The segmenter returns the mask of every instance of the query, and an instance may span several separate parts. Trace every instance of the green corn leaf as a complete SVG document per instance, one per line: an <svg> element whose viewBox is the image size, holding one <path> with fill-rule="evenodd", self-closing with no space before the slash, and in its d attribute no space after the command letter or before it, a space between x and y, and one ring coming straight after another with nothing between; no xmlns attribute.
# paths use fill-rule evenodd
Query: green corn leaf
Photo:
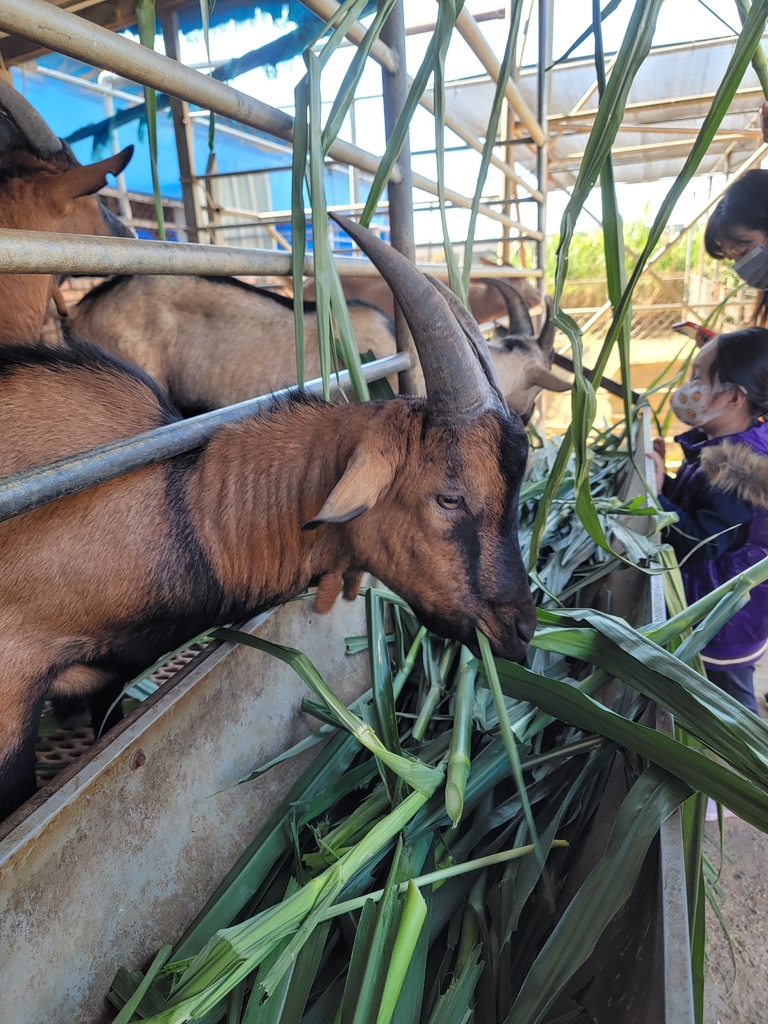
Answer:
<svg viewBox="0 0 768 1024"><path fill-rule="evenodd" d="M294 98L295 114L292 158L291 253L294 306L294 325L296 354L297 380L300 387L305 381L304 362L303 276L306 245L305 189L305 181L308 170L308 121L309 87L306 75L295 88Z"/></svg>
<svg viewBox="0 0 768 1024"><path fill-rule="evenodd" d="M486 680L491 691L499 720L500 734L509 758L531 838L535 847L538 861L543 870L545 856L539 840L530 803L523 778L522 769L516 739L512 732L495 662L492 655L489 643L485 635L478 630L477 635Z"/></svg>
<svg viewBox="0 0 768 1024"><path fill-rule="evenodd" d="M616 819L605 855L593 870L567 908L525 979L505 1024L534 1024L540 1020L581 964L585 962L608 923L623 905L632 890L650 845L663 822L690 793L687 786L657 767L650 767L634 785L625 799Z"/></svg>
<svg viewBox="0 0 768 1024"><path fill-rule="evenodd" d="M429 1019L428 1024L466 1024L470 1017L469 1005L471 997L484 966L483 962L478 960L482 949L477 945L472 952L472 956L467 959L463 968L459 974L454 977L447 991L440 996Z"/></svg>
<svg viewBox="0 0 768 1024"><path fill-rule="evenodd" d="M274 644L250 634L222 627L215 631L216 636L266 652L290 665L324 703L340 724L350 731L360 742L409 785L429 796L441 782L443 777L441 772L428 766L417 759L395 754L388 750L371 728L350 712L327 685L306 655L294 649Z"/></svg>
<svg viewBox="0 0 768 1024"><path fill-rule="evenodd" d="M464 246L463 271L462 276L464 295L468 293L476 224L480 203L496 141L499 123L506 93L506 86L513 72L516 56L516 45L522 6L519 2L513 5L509 32L501 65L485 136L477 182L471 208L470 219Z"/></svg>
<svg viewBox="0 0 768 1024"><path fill-rule="evenodd" d="M361 225L368 226L380 200L385 187L406 140L413 115L425 90L433 69L438 42L438 36L434 34L429 43L425 56L409 90L404 106L395 124L373 180L360 221Z"/></svg>
<svg viewBox="0 0 768 1024"><path fill-rule="evenodd" d="M714 799L731 808L736 814L762 830L768 829L768 798L765 785L758 785L726 765L663 734L630 721L604 707L574 687L510 663L499 663L499 673L503 691L509 696L533 702L549 714L579 728L605 736L651 761L677 777L693 790L701 789Z"/></svg>
<svg viewBox="0 0 768 1024"><path fill-rule="evenodd" d="M159 971L165 965L171 954L172 946L164 946L156 955L146 974L131 996L127 1000L114 1020L113 1024L129 1024L137 1008L142 1001Z"/></svg>
<svg viewBox="0 0 768 1024"><path fill-rule="evenodd" d="M370 897L364 901L356 931L343 997L340 1008L340 1020L346 1024L352 1021L356 1003L362 985L371 951L372 944L377 922L377 905Z"/></svg>
<svg viewBox="0 0 768 1024"><path fill-rule="evenodd" d="M372 684L372 691L383 742L394 754L401 754L392 675L385 625L385 603L382 597L369 591L365 597L369 642L369 656Z"/></svg>
<svg viewBox="0 0 768 1024"><path fill-rule="evenodd" d="M467 305L467 294L449 236L446 214L444 147L445 117L445 90L444 85L445 57L456 19L463 5L463 0L444 0L439 4L435 35L437 42L435 53L434 76L434 106L438 200L443 236L443 245L448 270L449 286L462 301Z"/></svg>
<svg viewBox="0 0 768 1024"><path fill-rule="evenodd" d="M462 816L466 783L470 772L470 754L475 682L478 666L477 660L466 647L461 647L455 692L454 724L451 736L450 751L446 775L445 800L446 810L455 828Z"/></svg>
<svg viewBox="0 0 768 1024"><path fill-rule="evenodd" d="M355 49L355 54L334 99L322 136L323 149L326 154L336 138L353 101L371 49L377 39L394 5L395 0L387 0L377 6L377 13L362 42ZM354 17L350 20L355 20L366 4L367 0L357 0L354 6ZM336 50L333 36L324 49L323 54L327 50L330 54Z"/></svg>

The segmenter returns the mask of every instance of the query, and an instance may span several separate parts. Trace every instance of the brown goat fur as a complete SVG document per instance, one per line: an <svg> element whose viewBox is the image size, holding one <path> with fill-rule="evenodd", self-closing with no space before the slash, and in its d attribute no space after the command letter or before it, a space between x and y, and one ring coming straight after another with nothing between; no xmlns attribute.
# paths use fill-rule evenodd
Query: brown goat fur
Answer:
<svg viewBox="0 0 768 1024"><path fill-rule="evenodd" d="M78 337L94 343L149 373L169 394L173 402L185 414L205 411L242 401L296 381L293 301L232 278L148 275L115 277L94 288L70 312L69 329ZM393 323L381 310L362 302L349 306L350 319L359 349L385 355L395 351ZM305 304L305 380L320 377L315 305Z"/></svg>
<svg viewBox="0 0 768 1024"><path fill-rule="evenodd" d="M470 282L468 293L469 308L479 325L503 318L507 315L507 309L502 297L492 279L481 279ZM380 308L390 316L394 316L394 299L389 285L380 277L346 277L342 278L342 287L347 301L360 300L368 302ZM538 292L527 279L509 279L510 285L518 292L531 310L540 305L541 297ZM305 298L314 299L314 280L310 278L305 285Z"/></svg>
<svg viewBox="0 0 768 1024"><path fill-rule="evenodd" d="M91 290L70 313L69 330L145 370L169 393L173 402L186 414L223 407L296 381L294 329L292 301L230 278L138 276L113 278ZM532 332L529 337L490 347L491 358L508 406L528 421L541 388L564 390L571 386L549 370L552 354L543 352ZM358 349L380 357L394 353L396 345L391 321L380 309L358 301L348 307ZM305 380L320 377L314 304L305 305Z"/></svg>
<svg viewBox="0 0 768 1024"><path fill-rule="evenodd" d="M114 217L93 193L106 185L106 174L119 174L132 156L133 147L92 165L80 166L66 146L57 153L43 158L25 149L15 148L0 154L0 227L28 231L41 231L85 234L130 236L131 232ZM24 274L0 274L0 343L37 342L44 321L49 297L54 293L55 281L50 275Z"/></svg>
<svg viewBox="0 0 768 1024"><path fill-rule="evenodd" d="M348 406L331 405L298 392L243 422L221 428L202 449L107 482L0 523L0 818L33 793L35 727L46 695L82 693L125 682L160 656L203 630L273 606L319 582L318 606L327 611L342 588L347 598L357 593L361 572L370 571L411 603L421 620L436 631L475 646L475 627L485 630L496 653L515 660L524 656L535 625L535 613L517 543L517 502L528 446L519 420L492 410L461 426L431 426L428 404L408 399ZM144 374L87 345L58 349L40 345L1 349L0 477L178 419L162 391Z"/></svg>

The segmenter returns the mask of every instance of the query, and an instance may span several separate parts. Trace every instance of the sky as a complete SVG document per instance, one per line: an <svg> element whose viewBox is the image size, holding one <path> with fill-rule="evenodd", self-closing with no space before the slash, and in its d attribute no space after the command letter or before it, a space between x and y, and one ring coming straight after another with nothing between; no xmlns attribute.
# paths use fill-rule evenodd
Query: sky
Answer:
<svg viewBox="0 0 768 1024"><path fill-rule="evenodd" d="M667 0L660 7L653 44L661 44L717 37L737 32L740 25L735 0ZM384 137L380 100L381 81L379 67L370 61L359 86L354 129L347 120L340 136L375 154L384 151ZM293 112L293 90L306 71L302 59L298 58L280 65L276 75L259 68L231 82L236 87L276 107ZM269 17L259 17L248 25L224 26L210 32L211 59L226 59L257 47L286 32L288 25L274 25ZM591 0L554 0L553 56L558 59L591 22ZM672 182L668 179L662 182L619 186L619 200L624 220L651 219ZM470 152L450 155L447 166L448 185L468 196L473 195L480 155ZM446 59L447 80L483 75L485 71L459 34L455 32ZM619 48L634 7L632 0L624 0L603 24L604 48L608 52ZM353 52L350 46L332 57L323 74L323 99L329 104L335 95ZM700 203L710 183L699 178L686 190L670 218L672 223L685 223ZM412 150L434 148L433 118L420 107L410 128ZM424 25L435 21L437 0L406 0L406 25ZM568 197L563 192L551 192L548 200L547 233L557 232ZM407 66L412 75L418 67L430 38L428 33L407 38ZM182 59L191 64L207 59L202 33L189 35L183 44ZM442 238L438 214L417 216L417 241ZM505 41L503 21L481 22L481 30L499 58L502 54ZM503 0L467 0L466 6L473 15L503 7ZM414 156L414 169L434 180L434 156ZM535 16L523 57L523 64L536 63L536 42ZM451 237L460 238L468 216L456 211L450 223ZM495 223L483 217L478 226L478 236L493 236L498 230ZM591 38L575 51L574 56L591 56L593 47ZM599 218L599 195L593 194L586 206ZM595 222L583 215L577 227L587 231ZM446 145L460 141L449 132ZM489 192L494 184L493 171L488 180Z"/></svg>

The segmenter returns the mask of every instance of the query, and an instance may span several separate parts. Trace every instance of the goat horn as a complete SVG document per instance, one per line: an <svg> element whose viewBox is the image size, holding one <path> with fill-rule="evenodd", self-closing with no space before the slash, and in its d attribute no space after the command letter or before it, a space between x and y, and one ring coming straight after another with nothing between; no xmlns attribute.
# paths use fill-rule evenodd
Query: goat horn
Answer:
<svg viewBox="0 0 768 1024"><path fill-rule="evenodd" d="M20 131L35 154L41 157L47 157L61 151L63 147L62 140L56 136L44 120L25 98L10 85L0 78L0 105L6 112Z"/></svg>
<svg viewBox="0 0 768 1024"><path fill-rule="evenodd" d="M551 321L551 317L553 305L553 298L549 295L544 296L544 323L537 341L539 347L551 365L554 354L554 348L555 328Z"/></svg>
<svg viewBox="0 0 768 1024"><path fill-rule="evenodd" d="M477 323L471 314L454 292L441 281L431 275L425 274L430 283L443 295L466 339L470 344L485 374L486 379L504 407L508 411L505 399L489 354L488 346Z"/></svg>
<svg viewBox="0 0 768 1024"><path fill-rule="evenodd" d="M501 294L504 302L509 320L509 335L518 334L533 337L534 330L527 304L518 291L506 281L489 278L483 278L482 282L493 287Z"/></svg>
<svg viewBox="0 0 768 1024"><path fill-rule="evenodd" d="M344 229L381 272L401 308L413 335L424 374L431 420L434 424L446 424L475 418L488 408L506 413L506 408L478 360L474 350L467 345L465 331L457 320L447 300L414 265L409 259L348 218L330 212L331 217ZM479 330L472 320L478 335Z"/></svg>

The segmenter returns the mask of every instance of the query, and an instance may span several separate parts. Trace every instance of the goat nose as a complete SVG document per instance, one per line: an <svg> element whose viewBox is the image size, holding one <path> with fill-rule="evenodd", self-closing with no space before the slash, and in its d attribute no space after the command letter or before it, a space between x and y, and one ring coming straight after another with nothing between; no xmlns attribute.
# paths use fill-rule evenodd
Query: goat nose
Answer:
<svg viewBox="0 0 768 1024"><path fill-rule="evenodd" d="M527 609L518 616L515 625L517 634L520 640L528 647L534 635L536 629L537 623L535 608Z"/></svg>

